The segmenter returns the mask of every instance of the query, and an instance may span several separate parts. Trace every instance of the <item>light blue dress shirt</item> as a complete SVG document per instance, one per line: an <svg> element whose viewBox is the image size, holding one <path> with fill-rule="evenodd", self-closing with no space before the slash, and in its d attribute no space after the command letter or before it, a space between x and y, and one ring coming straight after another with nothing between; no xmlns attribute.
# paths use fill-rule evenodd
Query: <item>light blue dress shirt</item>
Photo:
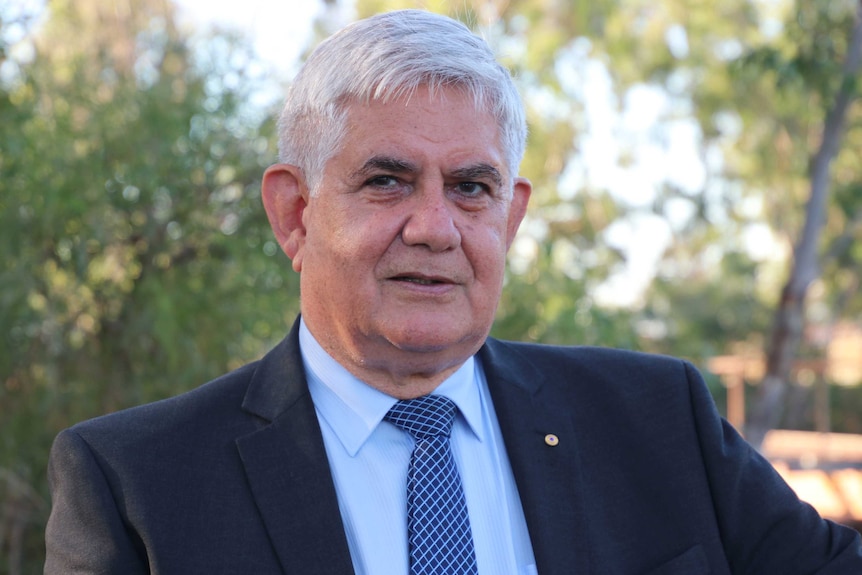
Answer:
<svg viewBox="0 0 862 575"><path fill-rule="evenodd" d="M341 514L356 575L407 575L409 571L406 517L406 475L413 447L413 437L382 419L397 400L358 380L323 350L302 321L300 327L300 346L312 398L314 402L335 484ZM479 361L472 358L439 386L434 393L448 397L460 408L451 433L451 446L463 482L473 536L479 573L483 575L536 575L535 562L523 512L484 374Z"/></svg>

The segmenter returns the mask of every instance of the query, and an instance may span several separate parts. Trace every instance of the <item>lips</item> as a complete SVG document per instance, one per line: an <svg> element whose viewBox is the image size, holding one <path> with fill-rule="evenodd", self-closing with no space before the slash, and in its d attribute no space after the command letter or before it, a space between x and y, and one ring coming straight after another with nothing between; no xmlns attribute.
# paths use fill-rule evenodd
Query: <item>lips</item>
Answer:
<svg viewBox="0 0 862 575"><path fill-rule="evenodd" d="M406 275L402 276L396 276L391 279L401 282L406 282L426 286L453 283L448 280L440 278L433 278L417 276L411 276Z"/></svg>
<svg viewBox="0 0 862 575"><path fill-rule="evenodd" d="M429 286L449 284L452 284L456 282L444 277L434 276L429 276L417 274L403 274L390 277L394 281L416 284L416 285Z"/></svg>

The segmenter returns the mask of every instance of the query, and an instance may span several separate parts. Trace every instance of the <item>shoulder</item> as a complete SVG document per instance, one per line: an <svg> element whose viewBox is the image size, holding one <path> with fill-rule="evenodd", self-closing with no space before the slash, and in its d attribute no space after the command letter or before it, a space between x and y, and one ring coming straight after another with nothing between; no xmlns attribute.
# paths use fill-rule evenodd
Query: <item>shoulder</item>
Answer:
<svg viewBox="0 0 862 575"><path fill-rule="evenodd" d="M505 366L508 370L534 369L546 376L550 375L556 380L574 383L578 381L602 382L623 384L650 381L687 380L697 373L695 368L686 360L668 356L614 348L587 346L564 346L506 341L490 338L487 343L483 359L487 362Z"/></svg>
<svg viewBox="0 0 862 575"><path fill-rule="evenodd" d="M104 485L103 496L111 495L122 507L136 502L168 513L174 502L171 498L181 492L191 497L202 486L218 487L213 483L240 476L241 470L236 444L238 438L255 432L264 425L259 418L244 411L243 402L259 363L252 363L192 390L167 399L119 411L79 423L61 432L54 440L49 460L49 476L55 499L78 499L92 502L100 498L98 485ZM79 490L93 490L93 493L76 494Z"/></svg>
<svg viewBox="0 0 862 575"><path fill-rule="evenodd" d="M567 405L572 412L601 413L630 417L649 412L657 418L670 417L676 420L695 409L714 411L714 403L699 372L689 362L673 357L611 348L578 346L560 346L489 340L480 357L490 386L504 389L513 386L523 389L531 396L548 402Z"/></svg>
<svg viewBox="0 0 862 575"><path fill-rule="evenodd" d="M189 391L175 396L150 403L125 409L81 422L62 432L58 438L57 443L82 441L97 451L110 450L131 452L144 446L165 445L173 438L180 438L184 441L188 441L201 434L202 430L216 428L212 423L217 421L221 425L236 419L241 412L242 401L259 362L253 362Z"/></svg>
<svg viewBox="0 0 862 575"><path fill-rule="evenodd" d="M581 362L598 363L602 365L648 364L679 363L679 359L667 356L611 347L568 345L556 345L499 340L490 337L487 345L528 357L567 362Z"/></svg>

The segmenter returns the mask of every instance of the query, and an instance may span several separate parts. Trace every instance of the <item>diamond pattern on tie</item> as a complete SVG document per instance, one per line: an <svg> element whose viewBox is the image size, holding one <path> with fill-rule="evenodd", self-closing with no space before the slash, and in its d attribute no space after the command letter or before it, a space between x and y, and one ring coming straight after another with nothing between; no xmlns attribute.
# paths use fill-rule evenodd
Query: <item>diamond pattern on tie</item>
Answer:
<svg viewBox="0 0 862 575"><path fill-rule="evenodd" d="M450 447L449 437L457 408L451 400L443 396L429 395L414 399L400 401L387 413L386 419L414 436L415 444L408 473L407 504L411 575L477 575L474 547L463 489Z"/></svg>

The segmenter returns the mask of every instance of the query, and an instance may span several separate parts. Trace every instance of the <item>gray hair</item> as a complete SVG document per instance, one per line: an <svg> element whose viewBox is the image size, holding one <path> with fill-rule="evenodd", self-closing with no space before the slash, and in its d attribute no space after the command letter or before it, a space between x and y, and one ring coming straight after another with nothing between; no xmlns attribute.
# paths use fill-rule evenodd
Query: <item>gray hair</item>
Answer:
<svg viewBox="0 0 862 575"><path fill-rule="evenodd" d="M345 134L348 106L354 102L389 101L403 97L409 98L419 86L426 86L433 93L442 88L456 87L472 98L477 108L487 110L496 118L511 184L523 156L527 131L523 103L508 71L498 63L489 45L460 22L444 16L420 10L401 10L381 14L350 24L321 43L312 53L289 89L279 122L279 161L298 166L303 170L310 190L316 193L326 162L336 153Z"/></svg>

